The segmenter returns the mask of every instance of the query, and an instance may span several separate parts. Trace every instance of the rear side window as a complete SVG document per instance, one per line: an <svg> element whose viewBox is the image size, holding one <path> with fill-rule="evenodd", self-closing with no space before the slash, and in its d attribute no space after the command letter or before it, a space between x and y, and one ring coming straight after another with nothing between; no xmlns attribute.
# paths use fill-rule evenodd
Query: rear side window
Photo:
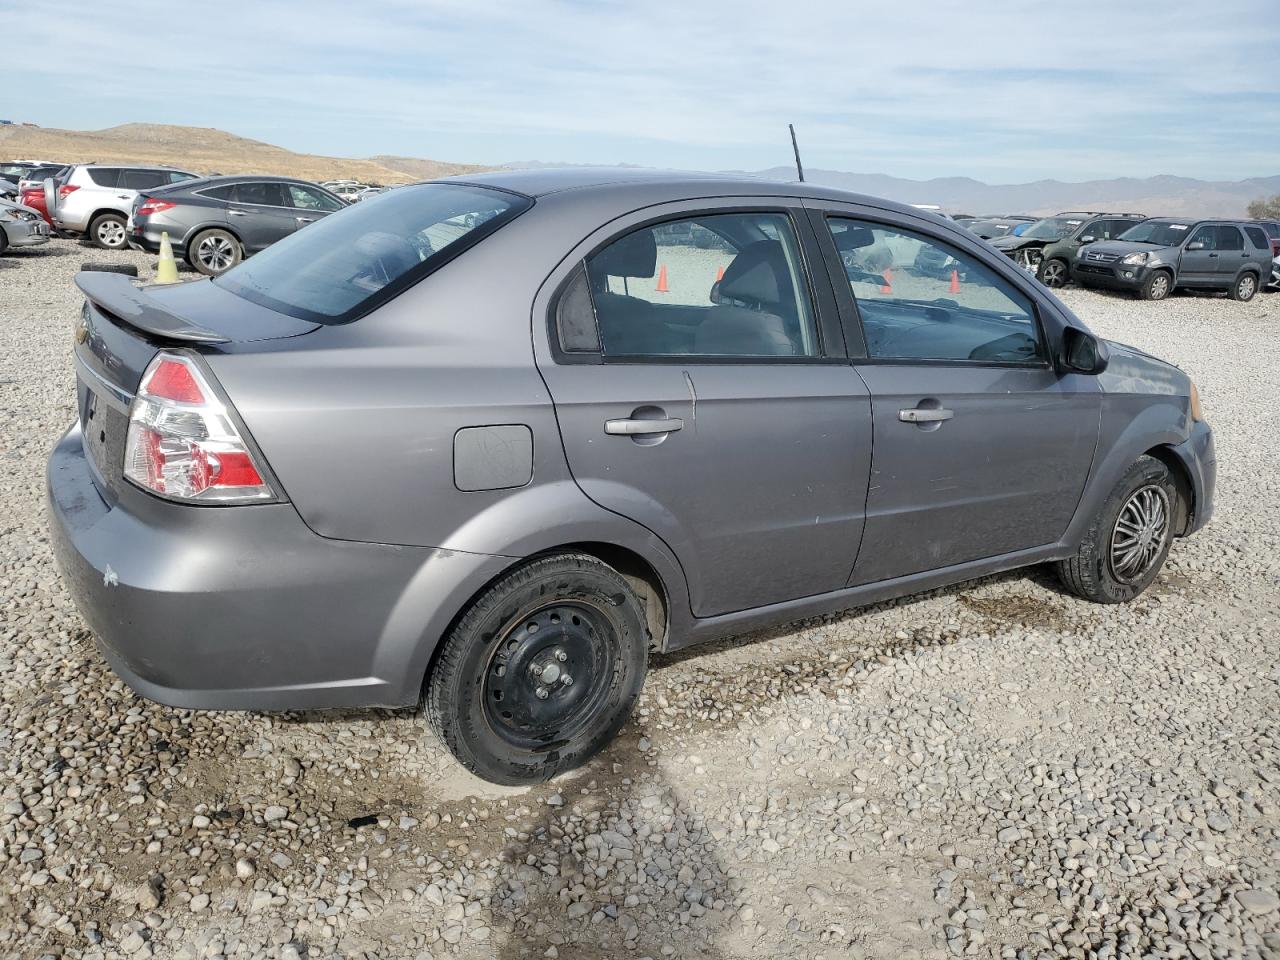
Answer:
<svg viewBox="0 0 1280 960"><path fill-rule="evenodd" d="M813 310L798 241L788 216L777 212L708 215L645 227L618 238L586 261L586 272L604 356L649 359L683 356L728 358L815 357L820 355Z"/></svg>
<svg viewBox="0 0 1280 960"><path fill-rule="evenodd" d="M90 179L96 186L111 188L119 188L122 170L118 168L99 168L91 167L86 169Z"/></svg>
<svg viewBox="0 0 1280 960"><path fill-rule="evenodd" d="M1216 249L1222 251L1238 251L1244 249L1243 237L1238 227L1227 225L1220 225L1215 228L1217 239Z"/></svg>
<svg viewBox="0 0 1280 960"><path fill-rule="evenodd" d="M1254 247L1264 250L1270 250L1270 244L1267 236L1264 230L1260 227L1246 226L1244 229Z"/></svg>
<svg viewBox="0 0 1280 960"><path fill-rule="evenodd" d="M229 201L234 198L237 184L228 184L198 191L200 195L214 199L224 201Z"/></svg>
<svg viewBox="0 0 1280 960"><path fill-rule="evenodd" d="M121 171L120 184L121 188L138 190L156 187L170 182L166 172L155 170L134 170L126 169Z"/></svg>
<svg viewBox="0 0 1280 960"><path fill-rule="evenodd" d="M432 183L404 187L345 208L285 238L213 281L241 297L295 317L319 323L341 323L353 320L408 288L533 205L529 198L502 190L465 184Z"/></svg>

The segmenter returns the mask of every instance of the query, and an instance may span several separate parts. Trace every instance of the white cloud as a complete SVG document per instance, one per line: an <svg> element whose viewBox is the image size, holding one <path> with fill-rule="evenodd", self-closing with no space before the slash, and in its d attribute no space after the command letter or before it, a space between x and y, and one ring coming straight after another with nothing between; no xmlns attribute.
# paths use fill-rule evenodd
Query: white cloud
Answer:
<svg viewBox="0 0 1280 960"><path fill-rule="evenodd" d="M514 0L394 0L228 3L194 13L154 0L117 4L63 0L57 16L25 18L14 71L44 96L24 101L41 122L96 126L147 119L215 126L300 149L353 154L392 152L493 162L521 158L748 168L786 161L785 123L797 122L809 164L919 176L965 174L994 178L1167 172L1229 176L1273 173L1279 154L1280 101L1262 98L1280 51L1280 31L1265 0L1239 0L1230 17L1207 15L1204 0L1167 2L1156 19L1148 8L1088 2L1062 6L948 1L910 4L766 3L739 0L521 3Z"/></svg>

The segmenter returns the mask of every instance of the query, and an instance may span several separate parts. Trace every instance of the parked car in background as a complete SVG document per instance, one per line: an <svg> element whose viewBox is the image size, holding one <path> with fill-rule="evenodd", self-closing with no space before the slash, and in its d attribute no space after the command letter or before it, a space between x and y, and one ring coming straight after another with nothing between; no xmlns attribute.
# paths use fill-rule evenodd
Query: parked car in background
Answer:
<svg viewBox="0 0 1280 960"><path fill-rule="evenodd" d="M356 183L343 183L328 189L346 203L353 203L358 201L362 192L371 188L367 185Z"/></svg>
<svg viewBox="0 0 1280 960"><path fill-rule="evenodd" d="M1035 271L1037 278L1049 288L1063 287L1071 278L1071 266L1079 249L1083 246L1097 241L1113 239L1147 218L1143 214L1131 213L1103 214L1087 219L1062 239L1045 244L1040 251L1040 259Z"/></svg>
<svg viewBox="0 0 1280 960"><path fill-rule="evenodd" d="M1081 284L1129 291L1146 300L1162 300L1177 288L1225 290L1235 300L1249 301L1271 274L1272 258L1268 237L1257 223L1221 220L1183 220L1155 217L1135 225L1115 239L1079 247L1072 264L1071 277Z"/></svg>
<svg viewBox="0 0 1280 960"><path fill-rule="evenodd" d="M4 178L0 178L0 198L8 200L14 200L18 198L20 191L16 182Z"/></svg>
<svg viewBox="0 0 1280 960"><path fill-rule="evenodd" d="M650 654L1034 564L1056 562L1067 588L1097 603L1129 602L1154 582L1175 539L1198 531L1212 515L1216 454L1193 383L1178 367L1095 336L1052 293L966 230L911 207L808 184L611 169L494 172L403 187L322 220L215 279L140 289L119 274L80 273L86 300L74 342L79 417L51 451L47 474L51 542L67 586L117 674L142 695L188 709L300 709L420 703L454 757L479 776L505 784L545 780L583 763L618 732L637 702ZM916 276L909 268L927 245L959 263L964 283ZM860 269L863 250L890 256L891 277ZM694 245L683 223L720 238L713 254Z"/></svg>
<svg viewBox="0 0 1280 960"><path fill-rule="evenodd" d="M57 181L66 176L70 169L70 165L48 165L31 169L19 183L20 194L18 202L38 211L49 226L53 226L52 220L48 213L45 197L44 181L51 178Z"/></svg>
<svg viewBox="0 0 1280 960"><path fill-rule="evenodd" d="M1012 217L989 217L975 220L964 226L972 232L983 239L992 240L1012 234L1018 226L1028 226L1034 222L1036 218L1028 217L1014 216Z"/></svg>
<svg viewBox="0 0 1280 960"><path fill-rule="evenodd" d="M48 227L39 212L25 206L5 200L0 200L0 255L10 248L20 248L47 243L49 239Z"/></svg>
<svg viewBox="0 0 1280 960"><path fill-rule="evenodd" d="M346 206L338 197L314 183L290 178L255 175L234 175L193 180L170 186L140 191L133 202L128 225L129 245L155 253L159 249L162 233L168 233L176 256L185 258L196 271L214 277L304 226Z"/></svg>
<svg viewBox="0 0 1280 960"><path fill-rule="evenodd" d="M1259 220L1256 221L1268 236L1272 251L1273 256L1280 256L1280 221L1270 220Z"/></svg>
<svg viewBox="0 0 1280 960"><path fill-rule="evenodd" d="M1095 212L1066 212L1040 219L1029 225L1019 234L1010 234L991 241L994 246L1013 260L1020 266L1033 273L1038 269L1044 247L1067 237L1085 222L1100 213Z"/></svg>
<svg viewBox="0 0 1280 960"><path fill-rule="evenodd" d="M1280 291L1280 256L1273 258L1272 269L1270 279L1266 287L1268 291L1273 292Z"/></svg>
<svg viewBox="0 0 1280 960"><path fill-rule="evenodd" d="M197 174L166 167L82 164L71 165L64 177L45 179L45 201L48 214L57 230L75 237L86 237L98 246L109 249L122 249L128 240L126 227L131 206L138 191L197 178Z"/></svg>

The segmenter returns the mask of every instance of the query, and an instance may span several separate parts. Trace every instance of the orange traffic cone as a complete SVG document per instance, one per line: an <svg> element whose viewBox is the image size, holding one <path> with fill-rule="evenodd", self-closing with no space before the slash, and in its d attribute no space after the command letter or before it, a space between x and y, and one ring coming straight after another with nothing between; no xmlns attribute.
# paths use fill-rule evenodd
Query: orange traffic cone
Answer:
<svg viewBox="0 0 1280 960"><path fill-rule="evenodd" d="M717 269L716 277L715 278L716 282L720 282L724 278L725 272L725 267L720 265Z"/></svg>
<svg viewBox="0 0 1280 960"><path fill-rule="evenodd" d="M669 292L667 268L664 263L660 268L657 284L655 288L656 292L664 293Z"/></svg>
<svg viewBox="0 0 1280 960"><path fill-rule="evenodd" d="M960 292L960 283L958 275L958 270L953 268L950 279L949 292L953 294Z"/></svg>
<svg viewBox="0 0 1280 960"><path fill-rule="evenodd" d="M892 293L892 276L891 269L887 268L881 273L884 280L884 283L881 287L879 292L887 294Z"/></svg>

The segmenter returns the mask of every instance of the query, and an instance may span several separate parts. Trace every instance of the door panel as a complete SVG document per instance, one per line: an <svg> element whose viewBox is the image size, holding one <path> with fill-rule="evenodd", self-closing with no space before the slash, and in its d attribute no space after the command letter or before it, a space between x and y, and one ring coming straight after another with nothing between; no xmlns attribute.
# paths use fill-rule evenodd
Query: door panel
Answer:
<svg viewBox="0 0 1280 960"><path fill-rule="evenodd" d="M543 373L553 395L571 469L578 484L597 503L643 524L666 542L683 565L695 616L708 616L830 591L844 586L860 539L871 451L870 403L865 386L848 365L745 364L741 365L612 364L548 366ZM605 421L632 418L679 418L681 429L658 435L608 435Z"/></svg>
<svg viewBox="0 0 1280 960"><path fill-rule="evenodd" d="M234 201L228 204L227 213L228 223L236 230L249 253L257 252L294 232L296 227L295 214L292 209L284 206L284 196L279 182L243 182L237 185Z"/></svg>
<svg viewBox="0 0 1280 960"><path fill-rule="evenodd" d="M1214 227L1207 225L1198 228L1189 238L1181 253L1179 264L1178 279L1179 285L1202 285L1215 283L1219 257L1216 247L1217 235ZM1204 248L1197 250L1186 249L1190 243L1204 243Z"/></svg>
<svg viewBox="0 0 1280 960"><path fill-rule="evenodd" d="M1060 377L1050 369L866 364L857 368L872 391L875 454L867 501L866 531L850 584L869 583L1056 542L1065 531L1077 505L1091 465L1098 430L1100 399L1096 379L1072 375ZM914 423L901 420L902 411L916 408L950 411L950 419Z"/></svg>

